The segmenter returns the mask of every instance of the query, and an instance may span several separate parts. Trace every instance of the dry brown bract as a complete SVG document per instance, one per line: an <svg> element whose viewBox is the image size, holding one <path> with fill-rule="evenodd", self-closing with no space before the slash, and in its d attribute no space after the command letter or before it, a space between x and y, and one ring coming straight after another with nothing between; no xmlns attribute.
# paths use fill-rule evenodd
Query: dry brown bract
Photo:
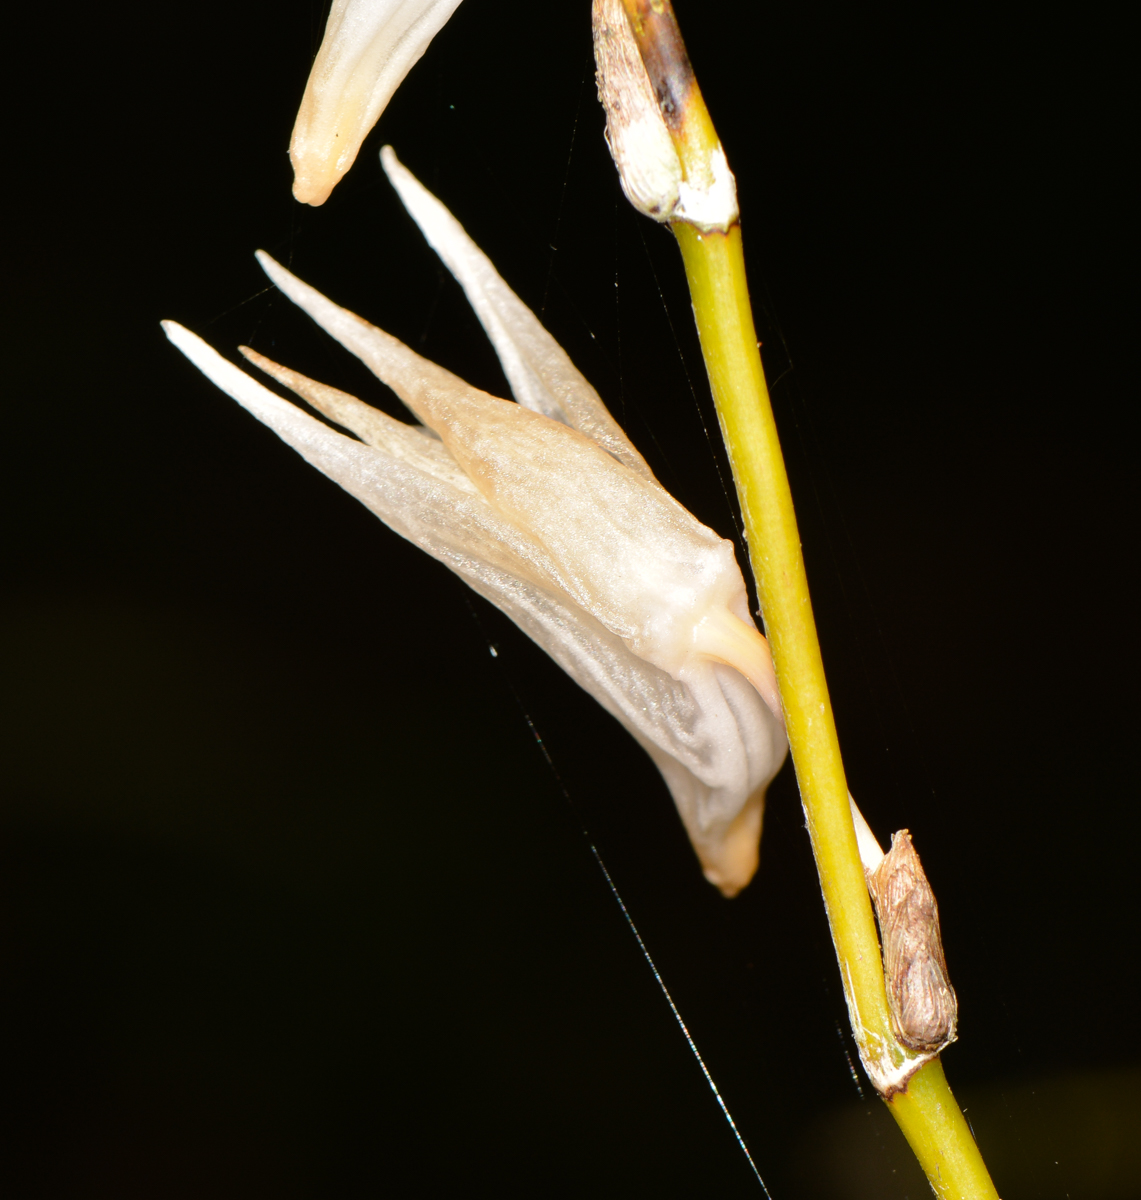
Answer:
<svg viewBox="0 0 1141 1200"><path fill-rule="evenodd" d="M907 829L893 834L891 849L874 872L868 872L868 881L881 931L885 979L896 1036L903 1045L915 1051L937 1052L956 1039L957 999L949 981L940 932L937 903Z"/></svg>

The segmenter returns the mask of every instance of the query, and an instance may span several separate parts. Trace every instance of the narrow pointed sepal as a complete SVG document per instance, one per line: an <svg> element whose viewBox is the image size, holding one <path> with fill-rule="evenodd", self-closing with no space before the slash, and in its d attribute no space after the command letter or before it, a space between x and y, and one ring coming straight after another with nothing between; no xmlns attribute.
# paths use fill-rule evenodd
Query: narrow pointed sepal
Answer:
<svg viewBox="0 0 1141 1200"><path fill-rule="evenodd" d="M606 408L596 391L575 367L563 349L500 276L492 264L446 207L401 164L390 145L381 149L381 161L388 178L424 236L460 284L494 347L516 402L582 432L639 475L653 479L648 465Z"/></svg>

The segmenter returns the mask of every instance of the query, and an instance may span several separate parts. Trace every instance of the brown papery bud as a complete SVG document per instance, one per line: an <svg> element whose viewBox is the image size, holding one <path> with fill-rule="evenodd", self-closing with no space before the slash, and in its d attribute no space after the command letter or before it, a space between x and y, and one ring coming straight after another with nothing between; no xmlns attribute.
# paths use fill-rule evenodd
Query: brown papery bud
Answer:
<svg viewBox="0 0 1141 1200"><path fill-rule="evenodd" d="M937 903L907 829L894 833L890 850L876 869L866 874L881 931L885 979L894 1030L899 1041L911 1050L936 1053L956 1038L957 998L949 982L940 932Z"/></svg>

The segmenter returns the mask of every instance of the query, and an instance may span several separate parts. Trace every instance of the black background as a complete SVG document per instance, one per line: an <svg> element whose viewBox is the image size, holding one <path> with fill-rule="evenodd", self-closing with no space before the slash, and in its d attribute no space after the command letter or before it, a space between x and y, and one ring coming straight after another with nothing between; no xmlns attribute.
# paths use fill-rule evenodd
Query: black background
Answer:
<svg viewBox="0 0 1141 1200"><path fill-rule="evenodd" d="M316 1L93 9L13 29L8 177L0 902L0 1188L10 1197L761 1195L587 847L593 838L777 1199L925 1195L898 1135L849 1070L854 1053L791 771L771 788L758 880L731 904L704 884L659 777L625 734L498 614L305 464L179 358L156 325L172 316L230 353L239 341L397 412L393 398L267 286L251 255L260 245L333 298L493 393L506 388L476 320L383 181L375 153L385 140L458 217L596 385L674 495L726 536L735 525L680 267L670 235L627 207L602 141L586 5L467 0L399 92L344 183L319 211L294 204L285 147L325 14ZM910 827L939 898L962 1035L944 1059L1005 1197L1135 1196L1125 1144L1137 1139L1134 423L1124 265L1121 34L1087 14L990 8L703 5L678 3L690 52L737 178L760 335L789 465L849 780L876 832Z"/></svg>

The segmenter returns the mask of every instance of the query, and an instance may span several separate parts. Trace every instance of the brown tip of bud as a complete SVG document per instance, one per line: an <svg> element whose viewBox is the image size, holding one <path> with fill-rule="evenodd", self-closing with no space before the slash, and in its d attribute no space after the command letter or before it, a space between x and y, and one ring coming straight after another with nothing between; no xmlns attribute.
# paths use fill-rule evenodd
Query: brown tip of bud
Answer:
<svg viewBox="0 0 1141 1200"><path fill-rule="evenodd" d="M948 979L935 898L907 829L893 834L891 849L874 872L868 872L868 883L881 931L885 979L895 1033L901 1044L915 1051L937 1052L956 1039L957 999Z"/></svg>
<svg viewBox="0 0 1141 1200"><path fill-rule="evenodd" d="M662 117L670 129L680 129L691 93L696 89L696 80L670 0L620 0L626 13Z"/></svg>

